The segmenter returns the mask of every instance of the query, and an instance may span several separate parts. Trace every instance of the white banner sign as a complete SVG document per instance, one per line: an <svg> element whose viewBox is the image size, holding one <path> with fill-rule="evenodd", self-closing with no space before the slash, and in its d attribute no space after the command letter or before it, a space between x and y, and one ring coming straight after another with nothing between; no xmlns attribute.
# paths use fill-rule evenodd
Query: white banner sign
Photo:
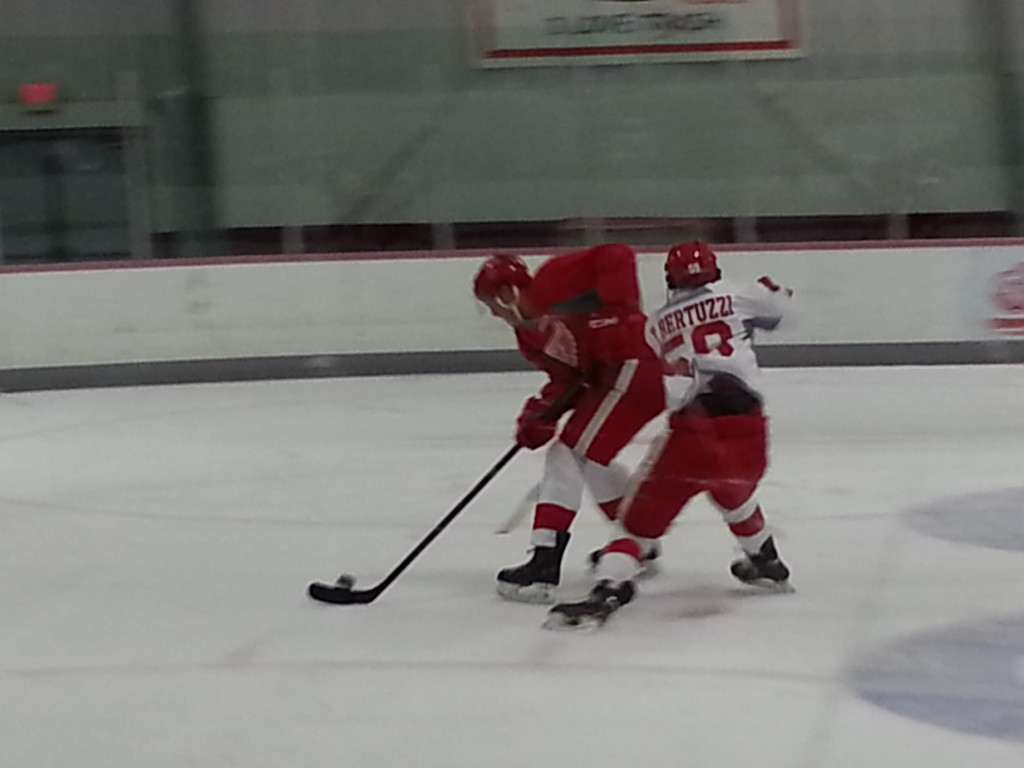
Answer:
<svg viewBox="0 0 1024 768"><path fill-rule="evenodd" d="M560 65L576 63L608 64L644 61L681 61L694 60L780 58L800 56L798 0L470 0L470 19L478 61L485 67Z"/></svg>

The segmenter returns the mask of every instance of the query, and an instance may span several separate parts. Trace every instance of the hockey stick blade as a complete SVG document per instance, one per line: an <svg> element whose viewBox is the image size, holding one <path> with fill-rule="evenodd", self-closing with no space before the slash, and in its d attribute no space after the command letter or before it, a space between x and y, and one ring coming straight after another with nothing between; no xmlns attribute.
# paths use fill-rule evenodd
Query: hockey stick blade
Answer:
<svg viewBox="0 0 1024 768"><path fill-rule="evenodd" d="M607 622L608 616L602 617L591 616L568 619L563 616L549 614L541 624L542 629L559 632L577 632L582 633L593 632L603 627Z"/></svg>
<svg viewBox="0 0 1024 768"><path fill-rule="evenodd" d="M350 586L344 586L317 581L310 583L307 589L307 593L310 598L319 602L338 605L367 604L376 599L382 590L378 587L358 591Z"/></svg>

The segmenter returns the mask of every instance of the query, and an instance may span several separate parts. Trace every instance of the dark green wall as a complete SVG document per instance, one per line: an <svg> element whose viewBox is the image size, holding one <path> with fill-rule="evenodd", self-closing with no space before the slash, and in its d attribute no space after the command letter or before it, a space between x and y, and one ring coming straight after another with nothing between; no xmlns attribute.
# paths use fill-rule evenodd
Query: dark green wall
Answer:
<svg viewBox="0 0 1024 768"><path fill-rule="evenodd" d="M1003 16L1005 55L994 61L991 20L974 0L865 4L826 0L805 3L806 57L795 61L670 64L484 71L470 66L460 0L104 0L0 0L0 127L18 127L33 122L12 105L14 86L27 79L56 79L72 101L103 103L116 117L120 72L138 76L156 229L374 222L523 220L589 217L740 216L1000 210L1016 206L1018 177L1006 163L1016 155L1006 123L1018 105L1024 19L1016 7ZM200 38L190 40L178 23L186 6L198 11Z"/></svg>

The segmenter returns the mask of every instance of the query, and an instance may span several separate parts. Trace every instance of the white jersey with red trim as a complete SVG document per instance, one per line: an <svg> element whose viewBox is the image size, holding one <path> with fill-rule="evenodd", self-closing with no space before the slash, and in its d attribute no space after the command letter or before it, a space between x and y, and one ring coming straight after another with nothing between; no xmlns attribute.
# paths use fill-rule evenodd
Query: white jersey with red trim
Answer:
<svg viewBox="0 0 1024 768"><path fill-rule="evenodd" d="M763 277L749 286L723 279L696 288L672 290L664 306L650 314L646 328L648 343L660 354L667 368L665 383L669 411L678 410L698 395L708 391L708 384L715 376L726 376L738 383L763 402L762 376L753 345L755 330L775 330L789 314L791 290L781 288L768 278Z"/></svg>

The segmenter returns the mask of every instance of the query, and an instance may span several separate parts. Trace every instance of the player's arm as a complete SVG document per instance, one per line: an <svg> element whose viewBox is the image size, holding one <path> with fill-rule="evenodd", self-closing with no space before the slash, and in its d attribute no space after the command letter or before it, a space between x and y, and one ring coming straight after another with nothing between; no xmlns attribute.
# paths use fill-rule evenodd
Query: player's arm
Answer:
<svg viewBox="0 0 1024 768"><path fill-rule="evenodd" d="M742 311L748 318L745 323L753 329L772 331L792 327L795 323L795 315L792 298L793 292L791 288L781 286L769 277L763 275L755 283L741 291L736 297Z"/></svg>
<svg viewBox="0 0 1024 768"><path fill-rule="evenodd" d="M548 380L535 398L549 404L555 402L560 396L577 382L581 375L578 369L547 354L543 350L536 347L521 333L516 333L517 341L520 352L527 361L537 369L548 375Z"/></svg>
<svg viewBox="0 0 1024 768"><path fill-rule="evenodd" d="M568 391L579 384L581 377L580 371L549 355L532 344L526 334L516 333L516 339L521 353L535 368L548 375L548 380L536 395L526 398L516 420L515 440L528 450L537 449L551 440L557 431L558 417L575 407L574 398L565 401L560 414L552 417L551 410L555 403L563 399Z"/></svg>
<svg viewBox="0 0 1024 768"><path fill-rule="evenodd" d="M516 427L516 441L521 445L532 450L545 445L555 436L559 417L574 408L579 395L584 390L581 386L583 374L575 368L552 358L534 349L528 359L539 369L548 374L548 379L539 392L525 401L517 418ZM559 402L563 403L558 414L552 414L552 409ZM577 391L576 395L570 397L569 393L575 387Z"/></svg>

